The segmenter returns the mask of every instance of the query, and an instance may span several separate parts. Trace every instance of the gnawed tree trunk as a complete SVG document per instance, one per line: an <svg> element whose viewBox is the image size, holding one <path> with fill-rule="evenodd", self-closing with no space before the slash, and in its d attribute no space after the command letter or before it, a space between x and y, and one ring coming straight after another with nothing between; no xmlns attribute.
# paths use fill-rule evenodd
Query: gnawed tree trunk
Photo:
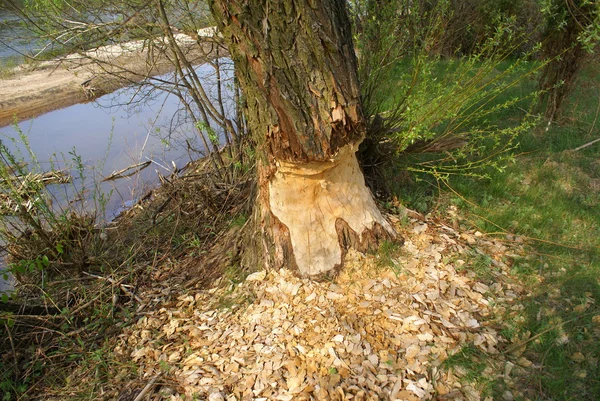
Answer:
<svg viewBox="0 0 600 401"><path fill-rule="evenodd" d="M365 122L361 106L357 69L345 0L211 0L211 9L235 62L238 79L245 96L247 121L260 153L258 163L259 207L269 266L296 268L301 276L330 275L342 266L345 252L351 247L363 252L376 247L381 239L395 239L394 230L379 211L365 183L355 155L357 149L365 134Z"/></svg>

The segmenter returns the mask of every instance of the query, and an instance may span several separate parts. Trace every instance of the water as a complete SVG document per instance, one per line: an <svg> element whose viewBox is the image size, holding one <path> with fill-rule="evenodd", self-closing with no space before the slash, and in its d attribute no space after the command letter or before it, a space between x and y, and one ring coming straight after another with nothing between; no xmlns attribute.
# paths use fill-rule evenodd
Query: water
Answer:
<svg viewBox="0 0 600 401"><path fill-rule="evenodd" d="M19 18L5 9L0 7L0 67L7 66L13 67L24 61L23 54L31 54L36 47L35 41L31 40L31 34L24 29Z"/></svg>
<svg viewBox="0 0 600 401"><path fill-rule="evenodd" d="M26 28L23 21L9 9L9 5L4 5L2 0L0 0L0 67L13 67L25 61L24 55L31 56L36 54L42 50L59 50L63 47L55 42L52 46L49 40L35 39L35 30ZM168 10L172 23L181 30L185 26L194 26L198 23L204 23L209 15L208 7L203 1L190 3L185 9L176 6ZM77 11L69 9L64 10L67 14L63 15L65 19L92 23L102 25L120 18L128 19L130 15L123 15L120 10L109 11L101 3L98 7L91 4L88 10ZM19 8L23 6L22 1L13 0ZM102 42L97 42L94 46L100 46ZM67 41L71 46L75 43Z"/></svg>
<svg viewBox="0 0 600 401"><path fill-rule="evenodd" d="M127 104L140 93L137 88L124 88L112 94L106 95L90 103L76 105L51 112L31 120L23 121L16 127L0 127L0 139L14 152L20 152L26 161L32 161L25 146L7 139L19 137L19 129L26 137L30 147L43 170L50 170L54 161L57 168L69 165L74 156L68 152L75 152L81 159L86 168L86 176L83 181L78 178L76 171L72 171L76 188L85 187L92 190L96 184L105 195L112 191L112 195L108 200L103 218L110 220L133 203L158 181L158 171L167 177L171 173L173 164L180 168L190 161L202 156L196 152L189 150L188 143L196 150L203 150L202 142L193 126L182 118L181 105L177 98L164 92L157 92L139 104ZM236 113L228 83L234 75L231 61L223 59L222 75L228 80L221 84L224 94L229 100L225 102L226 114L231 117ZM206 64L195 68L210 97L216 98L217 85L213 68ZM137 163L151 161L150 166L133 176L112 181L100 182L101 178ZM59 198L73 197L73 185L52 185L52 192ZM91 193L87 198L74 204L88 210L94 210L97 206ZM0 277L0 291L5 287Z"/></svg>
<svg viewBox="0 0 600 401"><path fill-rule="evenodd" d="M188 149L203 150L202 143L193 126L182 117L180 101L175 96L159 92L137 105L130 104L131 99L139 95L137 88L126 88L109 95L104 96L91 103L75 105L61 110L57 110L31 120L21 122L18 127L0 127L0 139L12 151L21 153L28 163L32 160L23 144L15 143L7 138L17 138L20 132L25 136L42 169L61 168L71 164L75 153L82 160L86 170L84 180L79 179L73 170L74 185L53 186L49 189L59 201L57 207L62 207L68 204L87 211L96 210L100 217L108 221L130 206L151 187L155 186L159 171L164 175L170 174L174 165L181 169L189 160L199 158L199 154ZM44 46L34 41L17 16L4 9L0 2L0 68L11 68L24 61L24 55L31 55ZM151 161L150 166L130 177L106 182L99 181L113 172L144 161ZM89 189L97 188L100 193L110 194L104 210L98 213L98 204L92 191L81 201L72 203L75 193L82 187ZM214 72L207 64L196 68L211 98L215 99L217 88ZM226 64L221 76L231 79L233 75L233 68L230 60L222 60ZM13 286L2 277L2 261L0 261L0 293ZM231 117L235 114L235 106L231 97L225 103L226 114ZM225 97L230 93L228 82L221 85ZM198 12L207 13L201 6Z"/></svg>

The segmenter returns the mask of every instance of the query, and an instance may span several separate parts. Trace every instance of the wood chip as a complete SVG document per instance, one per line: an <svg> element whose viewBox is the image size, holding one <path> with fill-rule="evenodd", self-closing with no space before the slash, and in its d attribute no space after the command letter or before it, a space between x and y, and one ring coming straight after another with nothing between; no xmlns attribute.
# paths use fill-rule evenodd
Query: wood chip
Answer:
<svg viewBox="0 0 600 401"><path fill-rule="evenodd" d="M498 350L503 340L485 319L510 309L511 302L525 290L511 282L509 267L500 263L494 284L480 282L465 267L472 248L518 252L488 240L477 232L458 235L453 229L438 230L431 224L416 219L412 227L405 227L402 232L406 239L403 254L395 263L402 268L400 274L383 270L378 266L376 256L366 256L350 251L347 256L345 269L335 283L319 282L298 278L288 271L261 271L250 275L241 286L224 286L183 294L164 288L146 297L153 306L121 335L114 352L138 366L141 377L152 377L169 365L169 381L175 383L171 400L183 397L213 400L296 400L321 399L358 400L379 399L430 400L436 395L442 399L481 400L477 384L466 382L459 369L444 369L444 361L467 345L475 346L487 353L498 355L499 366L491 366L489 373L510 379L514 365L529 366L531 362L522 357L514 363L500 357ZM580 361L580 355L572 355L573 360ZM519 393L510 389L517 399Z"/></svg>

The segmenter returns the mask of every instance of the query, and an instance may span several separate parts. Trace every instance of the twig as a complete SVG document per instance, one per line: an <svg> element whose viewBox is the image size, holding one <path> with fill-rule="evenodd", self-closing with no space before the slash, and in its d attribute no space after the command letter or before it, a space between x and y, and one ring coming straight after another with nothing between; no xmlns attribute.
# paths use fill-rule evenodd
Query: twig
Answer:
<svg viewBox="0 0 600 401"><path fill-rule="evenodd" d="M71 311L71 315L75 315L82 310L86 308L98 299L102 294L103 293L100 293L85 303L81 305L80 305L75 309Z"/></svg>
<svg viewBox="0 0 600 401"><path fill-rule="evenodd" d="M591 126L589 131L588 132L588 136L593 131L599 116L600 112L600 97L599 100L594 119ZM572 150L572 152L575 152L585 148L594 144L600 141L600 138L598 138L578 147Z"/></svg>
<svg viewBox="0 0 600 401"><path fill-rule="evenodd" d="M571 152L575 152L590 146L598 142L600 142L600 138L598 138L594 140L587 143L576 148L571 150Z"/></svg>
<svg viewBox="0 0 600 401"><path fill-rule="evenodd" d="M128 286L120 282L108 277L105 277L86 272L81 272L84 274L88 276L107 281L116 286L119 286L123 292L124 292L128 295L133 298L137 301L141 303L142 299L136 295L130 290L126 287Z"/></svg>
<svg viewBox="0 0 600 401"><path fill-rule="evenodd" d="M58 315L62 312L57 306L53 307L34 305L26 305L9 302L2 302L0 305L0 312L10 312L20 316L25 315L36 315L40 316L53 315Z"/></svg>
<svg viewBox="0 0 600 401"><path fill-rule="evenodd" d="M103 182L113 180L130 176L138 172L147 167L151 164L151 161L143 161L145 162L138 163L120 170L112 173L112 174L100 181ZM131 170L134 171L127 172ZM126 174L124 173L129 172Z"/></svg>
<svg viewBox="0 0 600 401"><path fill-rule="evenodd" d="M562 247L564 248L578 250L578 251L589 252L590 249L583 248L542 239L518 234L516 234L504 228L483 216L473 213L473 215L481 219L494 226L501 231L497 233L487 233L488 236L493 234L500 235L504 235L509 234L526 240L544 243ZM443 182L446 186L449 189L456 195L464 201L477 208L482 208L464 197L451 187L447 184L449 183ZM465 220L469 222L477 227L478 226L466 218ZM591 249L597 249L600 247L594 247Z"/></svg>
<svg viewBox="0 0 600 401"><path fill-rule="evenodd" d="M526 340L512 346L503 352L503 354L508 354L515 350L520 348L524 346L532 341L549 332L556 329L556 325L553 325L531 337ZM561 326L568 323L578 320L583 316L591 314L595 312L590 312L583 314L576 317L556 324Z"/></svg>
<svg viewBox="0 0 600 401"><path fill-rule="evenodd" d="M72 178L65 170L59 170L57 171L50 171L43 173L29 173L21 175L17 174L8 177L0 179L0 183L4 183L10 181L18 181L21 183L20 187L24 187L28 184L33 183L41 183L45 185L53 184L58 183L62 184L71 182Z"/></svg>
<svg viewBox="0 0 600 401"><path fill-rule="evenodd" d="M19 367L17 355L16 350L14 343L13 338L7 323L5 320L4 326L10 342L11 347L14 360L15 368L15 377L16 381L18 381L19 371Z"/></svg>
<svg viewBox="0 0 600 401"><path fill-rule="evenodd" d="M163 373L159 373L152 378L140 392L133 401L141 401L148 391L153 387L155 383L162 374Z"/></svg>

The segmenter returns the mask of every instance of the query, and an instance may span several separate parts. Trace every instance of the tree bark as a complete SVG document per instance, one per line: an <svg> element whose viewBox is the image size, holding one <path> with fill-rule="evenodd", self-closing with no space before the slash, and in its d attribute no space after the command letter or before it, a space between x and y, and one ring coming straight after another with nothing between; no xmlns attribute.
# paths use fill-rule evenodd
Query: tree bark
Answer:
<svg viewBox="0 0 600 401"><path fill-rule="evenodd" d="M355 154L365 134L365 121L361 105L356 63L346 0L211 0L211 9L236 65L236 73L245 98L247 123L258 148L258 204L265 242L265 252L269 266L296 268L301 276L330 275L342 266L344 254L350 246L363 252L376 246L381 239L395 239L394 230L381 214L364 182Z"/></svg>

